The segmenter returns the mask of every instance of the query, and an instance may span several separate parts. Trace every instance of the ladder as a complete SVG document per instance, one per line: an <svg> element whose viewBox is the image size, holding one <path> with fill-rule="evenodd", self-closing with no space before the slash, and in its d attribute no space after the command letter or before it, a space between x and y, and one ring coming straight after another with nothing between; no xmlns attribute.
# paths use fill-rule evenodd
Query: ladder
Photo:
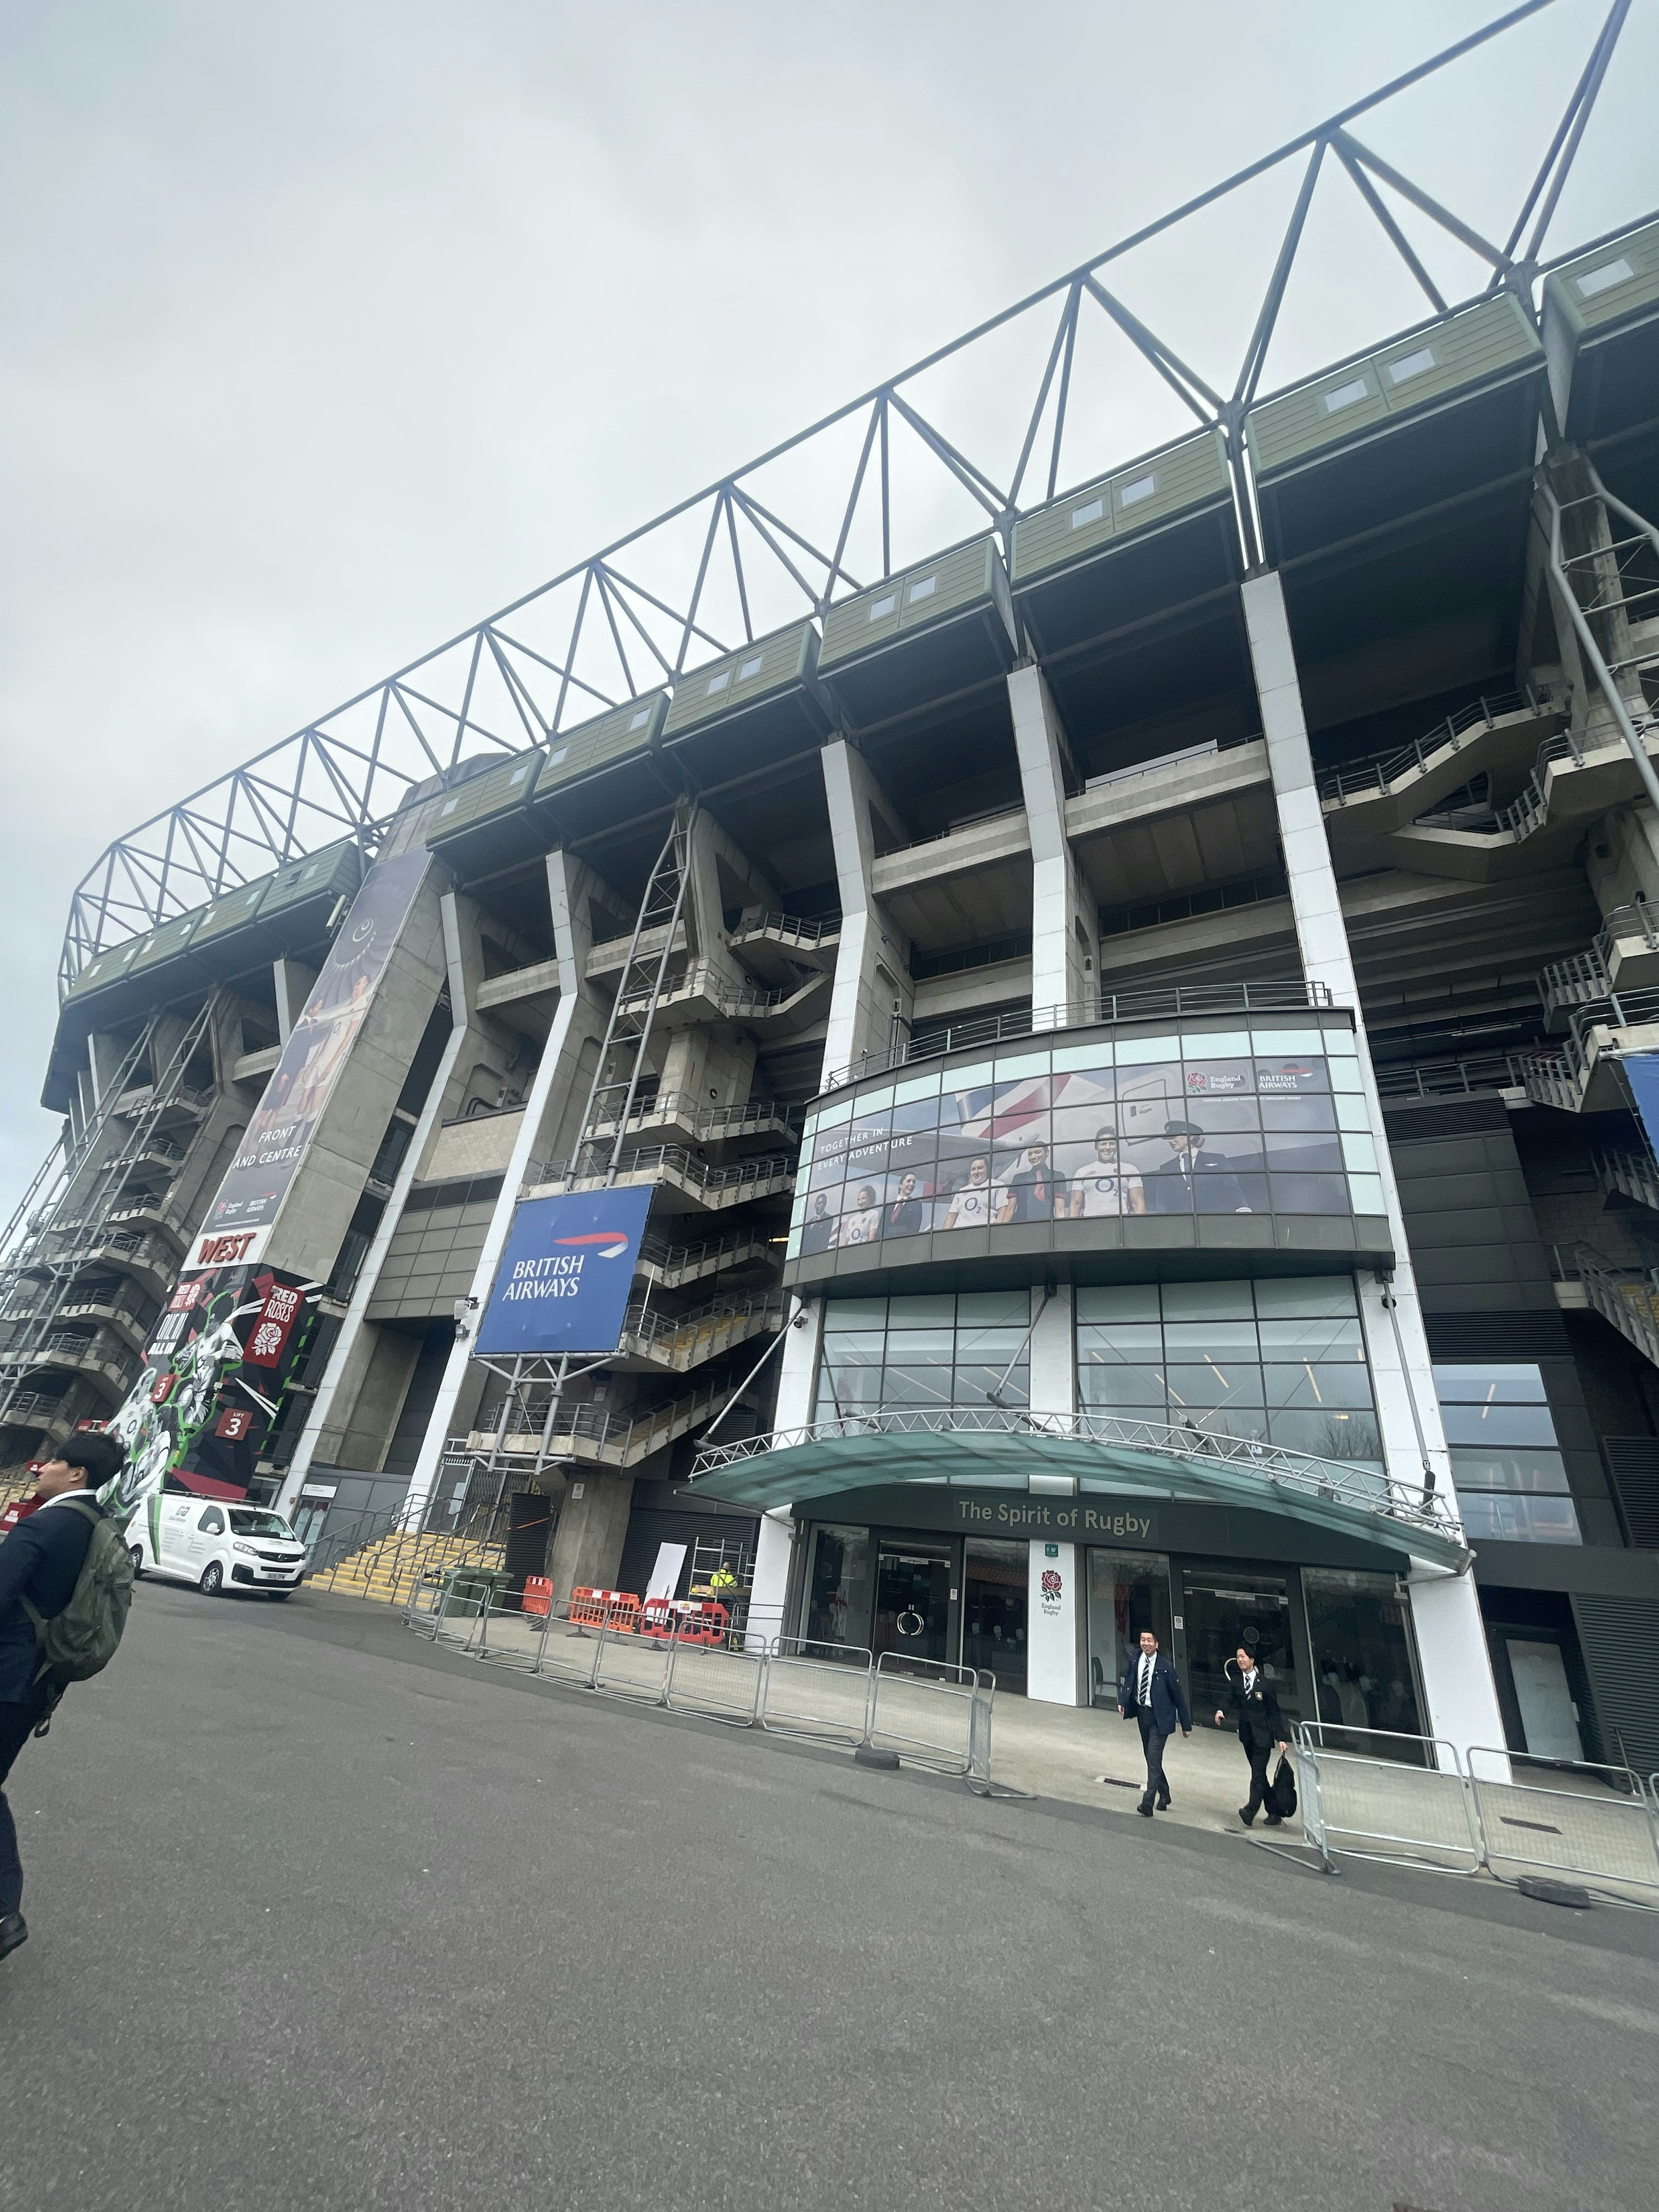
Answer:
<svg viewBox="0 0 1659 2212"><path fill-rule="evenodd" d="M0 1427L8 1422L24 1394L24 1380L55 1329L68 1286L100 1241L164 1115L177 1101L191 1062L206 1038L222 994L214 992L189 1022L161 1071L149 1060L163 1017L151 1015L105 1088L97 1109L77 1139L62 1144L48 1155L9 1224L0 1249L0 1327L8 1328L9 1340L0 1350ZM148 1098L137 1110L123 1114L121 1103L137 1086L134 1079L148 1066L151 1078ZM124 1138L103 1152L118 1116L131 1124Z"/></svg>

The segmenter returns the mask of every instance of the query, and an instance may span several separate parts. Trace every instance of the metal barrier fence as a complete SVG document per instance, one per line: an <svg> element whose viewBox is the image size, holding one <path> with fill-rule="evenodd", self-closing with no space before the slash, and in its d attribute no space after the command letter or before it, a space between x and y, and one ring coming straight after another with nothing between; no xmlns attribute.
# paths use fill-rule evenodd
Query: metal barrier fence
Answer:
<svg viewBox="0 0 1659 2212"><path fill-rule="evenodd" d="M1550 1760L1495 1747L1471 1747L1462 1755L1445 1740L1301 1723L1296 1748L1304 1835L1329 1873L1338 1855L1472 1875L1482 1870L1509 1884L1541 1878L1572 1884L1606 1900L1659 1911L1659 1775L1647 1785L1628 1767Z"/></svg>
<svg viewBox="0 0 1659 2212"><path fill-rule="evenodd" d="M734 1630L721 1644L710 1644L701 1628L687 1635L643 1635L568 1599L554 1601L545 1615L525 1613L507 1595L464 1568L446 1577L441 1586L417 1586L405 1611L408 1626L435 1642L481 1661L621 1698L809 1741L894 1752L908 1762L989 1785L994 1678L981 1670L906 1661L896 1656L784 1637L763 1638L751 1627Z"/></svg>

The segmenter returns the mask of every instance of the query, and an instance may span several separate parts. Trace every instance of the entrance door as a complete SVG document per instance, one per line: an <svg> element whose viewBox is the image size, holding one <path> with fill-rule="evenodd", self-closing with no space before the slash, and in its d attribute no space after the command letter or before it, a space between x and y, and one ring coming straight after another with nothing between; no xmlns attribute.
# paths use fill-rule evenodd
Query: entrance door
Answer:
<svg viewBox="0 0 1659 2212"><path fill-rule="evenodd" d="M1288 1723L1305 1717L1292 1626L1291 1590L1289 1576L1196 1565L1180 1570L1189 1698L1195 1715L1227 1709L1237 1674L1237 1650L1241 1644L1253 1653Z"/></svg>
<svg viewBox="0 0 1659 2212"><path fill-rule="evenodd" d="M1141 1631L1151 1630L1171 1657L1169 1562L1164 1555L1150 1553L1118 1554L1092 1548L1088 1554L1090 1704L1096 1708L1115 1709L1119 1683L1139 1650Z"/></svg>
<svg viewBox="0 0 1659 2212"><path fill-rule="evenodd" d="M1585 1758L1576 1712L1559 1646L1553 1641L1526 1639L1511 1636L1505 1641L1528 1754L1543 1759L1578 1762Z"/></svg>
<svg viewBox="0 0 1659 2212"><path fill-rule="evenodd" d="M917 1661L945 1662L947 1658L951 1583L950 1547L883 1541L878 1547L873 1648L877 1656L890 1650Z"/></svg>
<svg viewBox="0 0 1659 2212"><path fill-rule="evenodd" d="M1027 1680L1027 1597L1029 1577L1029 1543L969 1539L966 1541L963 1587L963 1664L992 1672L998 1692L1024 1695Z"/></svg>

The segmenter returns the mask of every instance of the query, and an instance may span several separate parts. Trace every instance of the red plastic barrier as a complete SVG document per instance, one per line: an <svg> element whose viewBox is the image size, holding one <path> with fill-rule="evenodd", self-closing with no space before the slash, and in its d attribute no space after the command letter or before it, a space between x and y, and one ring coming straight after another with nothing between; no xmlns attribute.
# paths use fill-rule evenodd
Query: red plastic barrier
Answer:
<svg viewBox="0 0 1659 2212"><path fill-rule="evenodd" d="M549 1578L533 1576L526 1577L522 1601L522 1611L526 1613L546 1617L550 1613L552 1585Z"/></svg>

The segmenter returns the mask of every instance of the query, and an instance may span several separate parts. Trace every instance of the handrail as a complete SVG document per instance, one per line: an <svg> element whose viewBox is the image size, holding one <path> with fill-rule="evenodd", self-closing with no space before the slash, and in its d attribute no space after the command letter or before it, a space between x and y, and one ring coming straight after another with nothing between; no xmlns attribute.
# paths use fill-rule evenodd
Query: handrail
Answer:
<svg viewBox="0 0 1659 2212"><path fill-rule="evenodd" d="M988 1407L873 1410L699 1449L690 1480L775 1452L867 1436L1002 1434L1115 1445L1184 1463L1204 1460L1243 1471L1310 1495L1338 1500L1432 1531L1461 1546L1466 1541L1448 1495L1428 1483L1413 1484L1360 1467L1201 1429L1086 1413L1067 1415Z"/></svg>
<svg viewBox="0 0 1659 2212"><path fill-rule="evenodd" d="M671 1174L682 1183L702 1192L735 1188L744 1183L782 1179L793 1176L795 1162L793 1153L768 1153L722 1166L712 1165L683 1146L665 1146L635 1149L623 1155L616 1170L620 1178L636 1174ZM601 1175L573 1173L567 1163L550 1161L531 1164L520 1192L556 1186L573 1190L603 1178Z"/></svg>
<svg viewBox="0 0 1659 2212"><path fill-rule="evenodd" d="M762 933L784 938L807 947L819 946L832 938L838 940L843 923L842 915L810 920L756 908L743 908L735 928L728 933L728 943L734 945L743 938Z"/></svg>
<svg viewBox="0 0 1659 2212"><path fill-rule="evenodd" d="M1518 1079L1514 1073L1513 1054L1493 1053L1452 1060L1377 1066L1376 1073L1378 1092L1382 1098L1469 1095L1516 1086Z"/></svg>
<svg viewBox="0 0 1659 2212"><path fill-rule="evenodd" d="M972 1015L919 1036L911 1036L884 1053L866 1053L855 1062L825 1073L820 1082L818 1097L891 1068L962 1050L1054 1030L1132 1021L1225 1013L1282 1013L1329 1008L1336 1004L1328 985L1287 979L1255 983L1172 987L1124 992L1103 992L1095 1006L1078 1012L1065 1006L1012 1009L996 1015Z"/></svg>
<svg viewBox="0 0 1659 2212"><path fill-rule="evenodd" d="M1328 773L1319 780L1318 794L1322 803L1339 807L1352 798L1389 795L1396 781L1409 773L1420 773L1446 752L1459 750L1463 735L1476 726L1491 729L1500 718L1525 712L1536 715L1552 702L1551 688L1528 686L1522 690L1482 696L1445 718L1444 721L1404 749L1375 754Z"/></svg>
<svg viewBox="0 0 1659 2212"><path fill-rule="evenodd" d="M701 1140L740 1133L745 1130L772 1126L793 1133L795 1124L795 1110L772 1100L751 1100L739 1105L704 1107L691 1090L653 1093L647 1099L637 1098L628 1120L628 1127L680 1121ZM615 1111L597 1103L592 1127L592 1133L613 1132L618 1124Z"/></svg>

